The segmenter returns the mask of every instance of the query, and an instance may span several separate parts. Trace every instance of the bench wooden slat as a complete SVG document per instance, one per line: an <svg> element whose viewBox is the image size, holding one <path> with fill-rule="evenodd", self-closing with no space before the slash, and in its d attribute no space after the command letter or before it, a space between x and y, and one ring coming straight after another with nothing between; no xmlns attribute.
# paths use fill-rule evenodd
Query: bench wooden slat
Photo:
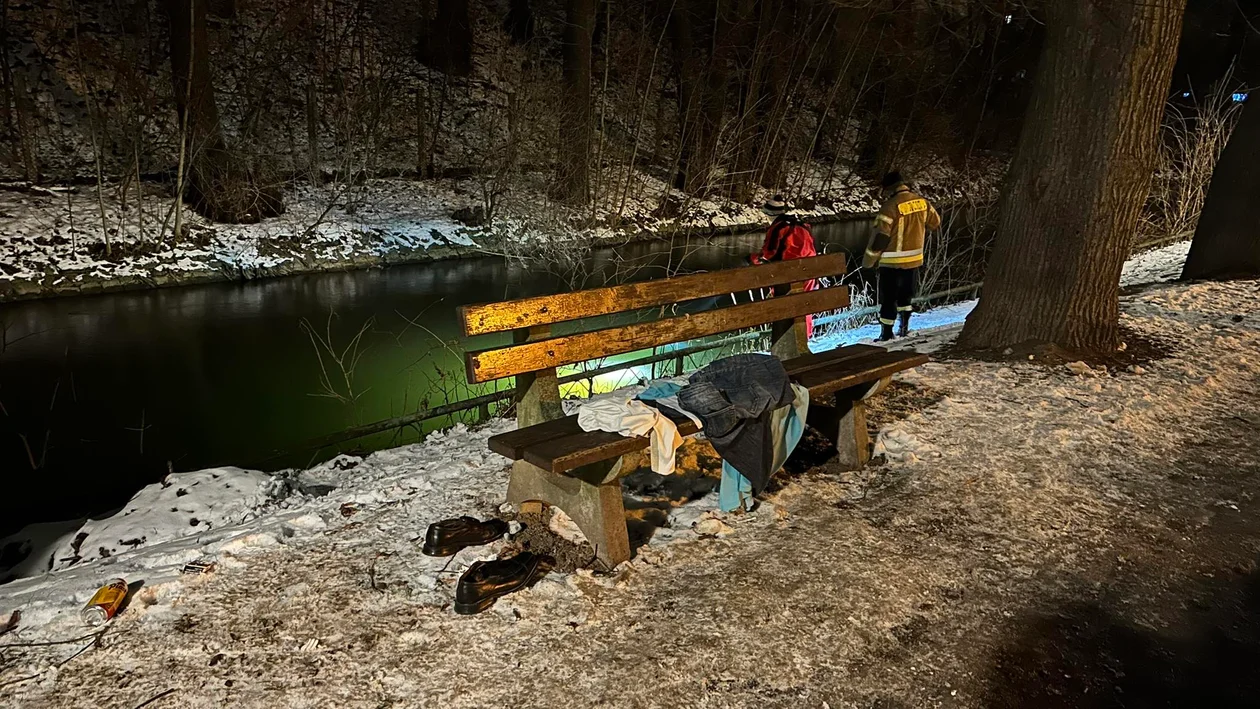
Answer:
<svg viewBox="0 0 1260 709"><path fill-rule="evenodd" d="M819 353L809 353L783 362L785 369L790 377L795 377L808 371L830 366L838 362L864 357L886 352L884 348L872 345L855 344Z"/></svg>
<svg viewBox="0 0 1260 709"><path fill-rule="evenodd" d="M759 288L798 282L846 273L846 261L843 252L758 266L732 269L504 302L464 306L457 308L464 336L468 337L665 305Z"/></svg>
<svg viewBox="0 0 1260 709"><path fill-rule="evenodd" d="M812 400L855 386L878 380L886 376L924 364L930 360L929 355L913 352L886 352L868 355L858 358L839 361L830 366L806 371L795 377L796 382L809 389Z"/></svg>
<svg viewBox="0 0 1260 709"><path fill-rule="evenodd" d="M527 447L536 443L582 432L575 415L562 418L492 436L487 444L492 451L512 460L518 460L522 458Z"/></svg>
<svg viewBox="0 0 1260 709"><path fill-rule="evenodd" d="M482 383L515 375L697 338L845 307L849 304L848 288L838 287L794 294L692 315L670 318L495 349L471 352L466 355L467 378L470 383Z"/></svg>
<svg viewBox="0 0 1260 709"><path fill-rule="evenodd" d="M625 437L615 433L591 431L533 444L524 450L524 460L552 472L561 473L586 465L606 460L647 448L650 443L649 437ZM699 431L699 427L689 419L677 425L680 435L689 436Z"/></svg>

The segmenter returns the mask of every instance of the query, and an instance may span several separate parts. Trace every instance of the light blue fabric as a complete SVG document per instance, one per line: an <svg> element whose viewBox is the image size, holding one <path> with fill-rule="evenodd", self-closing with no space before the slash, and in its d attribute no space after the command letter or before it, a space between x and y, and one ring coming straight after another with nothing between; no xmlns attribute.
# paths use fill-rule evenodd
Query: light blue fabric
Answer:
<svg viewBox="0 0 1260 709"><path fill-rule="evenodd" d="M753 502L752 487L750 482L745 478L728 462L724 460L722 466L722 474L719 492L719 507L724 512L730 512L742 508L747 501L747 509L751 509Z"/></svg>
<svg viewBox="0 0 1260 709"><path fill-rule="evenodd" d="M674 397L682 387L678 384L667 381L654 381L649 383L648 388L638 394L637 398L644 401L654 401Z"/></svg>
<svg viewBox="0 0 1260 709"><path fill-rule="evenodd" d="M796 397L792 405L774 411L771 415L771 428L774 444L774 471L780 470L803 437L804 427L808 415L809 397L808 390L798 385L792 385ZM754 505L751 483L724 459L719 494L719 507L724 512L730 512L742 508L750 511Z"/></svg>

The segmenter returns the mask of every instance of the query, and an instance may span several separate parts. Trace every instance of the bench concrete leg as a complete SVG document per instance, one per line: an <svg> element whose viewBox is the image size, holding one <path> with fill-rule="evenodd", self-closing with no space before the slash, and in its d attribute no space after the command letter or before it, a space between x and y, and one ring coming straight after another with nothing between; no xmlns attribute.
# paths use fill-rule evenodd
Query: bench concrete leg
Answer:
<svg viewBox="0 0 1260 709"><path fill-rule="evenodd" d="M517 414L518 426L522 428L564 417L563 405L560 396L556 372L553 368L544 371L517 375Z"/></svg>
<svg viewBox="0 0 1260 709"><path fill-rule="evenodd" d="M804 317L772 324L771 337L771 354L782 361L788 360L809 353L808 342L808 334Z"/></svg>
<svg viewBox="0 0 1260 709"><path fill-rule="evenodd" d="M863 401L837 397L835 405L831 406L811 402L809 410L809 424L829 439L837 449L836 463L844 470L857 470L863 467L869 459L869 436L866 429L865 405Z"/></svg>
<svg viewBox="0 0 1260 709"><path fill-rule="evenodd" d="M621 463L619 459L584 467L565 475L556 474L522 460L514 462L508 489L508 502L520 506L522 511L541 511L541 505L546 504L563 510L581 530L595 549L597 557L610 568L630 559L630 548L619 476Z"/></svg>
<svg viewBox="0 0 1260 709"><path fill-rule="evenodd" d="M870 459L870 441L866 423L865 400L884 390L891 378L884 378L870 385L865 385L836 393L834 406L810 403L808 423L827 437L837 448L837 464L844 470L860 470Z"/></svg>

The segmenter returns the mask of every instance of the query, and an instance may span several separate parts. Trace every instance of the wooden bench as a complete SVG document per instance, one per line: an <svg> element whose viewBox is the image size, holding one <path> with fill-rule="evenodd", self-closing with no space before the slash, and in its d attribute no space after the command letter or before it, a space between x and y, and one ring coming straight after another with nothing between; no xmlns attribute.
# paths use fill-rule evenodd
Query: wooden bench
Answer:
<svg viewBox="0 0 1260 709"><path fill-rule="evenodd" d="M803 291L803 282L846 272L843 253L798 260L461 308L459 313L465 337L512 332L512 345L467 352L467 381L481 383L516 376L518 429L489 439L490 449L514 461L507 498L524 511L540 511L544 503L564 510L594 546L598 557L611 567L631 557L620 484L621 456L647 448L648 437L628 438L614 433L581 431L576 416L564 416L556 372L557 367L772 323L771 352L781 359L792 381L810 389L809 423L835 443L840 464L851 470L864 466L870 455L863 402L884 388L895 373L926 362L929 357L912 352L891 352L877 346L855 345L817 354L808 353L805 315L848 307L848 288ZM775 298L682 316L664 317L668 306L698 299L772 287ZM659 307L656 319L561 336L551 336L553 324ZM677 420L682 435L696 434L698 428L687 418Z"/></svg>

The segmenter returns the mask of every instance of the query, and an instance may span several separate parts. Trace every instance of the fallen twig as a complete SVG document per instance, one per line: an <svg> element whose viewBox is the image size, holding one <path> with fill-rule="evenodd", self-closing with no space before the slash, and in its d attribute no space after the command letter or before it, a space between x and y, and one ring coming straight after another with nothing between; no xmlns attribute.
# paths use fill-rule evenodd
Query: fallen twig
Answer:
<svg viewBox="0 0 1260 709"><path fill-rule="evenodd" d="M30 647L40 647L61 645L77 643L87 639L102 635L104 630L91 633L78 637L64 640L35 642L13 643L8 643L0 645L0 649Z"/></svg>
<svg viewBox="0 0 1260 709"><path fill-rule="evenodd" d="M379 552L372 560L368 568L369 589L376 591L382 591L378 586L376 578L376 564L380 556Z"/></svg>
<svg viewBox="0 0 1260 709"><path fill-rule="evenodd" d="M1 688L17 684L37 678L43 673L35 673L37 674L30 675L12 680L0 682L0 688Z"/></svg>
<svg viewBox="0 0 1260 709"><path fill-rule="evenodd" d="M0 645L0 649L23 647L36 647L68 644L91 638L91 641L67 658L53 665L53 668L59 669L94 647L100 647L103 636L111 629L108 625L98 631L70 640L29 643L12 643ZM0 683L0 688L39 678L46 670L34 674Z"/></svg>
<svg viewBox="0 0 1260 709"><path fill-rule="evenodd" d="M169 695L175 692L176 688L170 688L166 690L135 706L135 709L140 709L153 703L160 699Z"/></svg>
<svg viewBox="0 0 1260 709"><path fill-rule="evenodd" d="M100 637L98 636L81 648L76 652L64 660L54 665L54 667L59 669L67 664L71 661L94 647L99 645Z"/></svg>

